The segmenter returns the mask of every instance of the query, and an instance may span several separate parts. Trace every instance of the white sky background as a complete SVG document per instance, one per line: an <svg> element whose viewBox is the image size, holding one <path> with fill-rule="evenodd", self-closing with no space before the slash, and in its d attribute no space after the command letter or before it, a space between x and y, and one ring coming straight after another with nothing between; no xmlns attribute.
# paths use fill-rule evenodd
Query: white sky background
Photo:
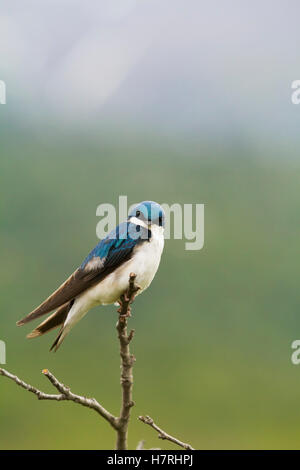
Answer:
<svg viewBox="0 0 300 470"><path fill-rule="evenodd" d="M298 0L114 0L4 0L0 6L0 79L5 80L7 87L7 106L11 106L16 116L25 114L34 121L42 114L69 125L76 122L88 126L96 122L113 122L121 127L123 123L139 126L151 127L154 131L193 133L265 134L284 137L288 134L299 134L300 107L291 104L291 82L300 78L300 4Z"/></svg>

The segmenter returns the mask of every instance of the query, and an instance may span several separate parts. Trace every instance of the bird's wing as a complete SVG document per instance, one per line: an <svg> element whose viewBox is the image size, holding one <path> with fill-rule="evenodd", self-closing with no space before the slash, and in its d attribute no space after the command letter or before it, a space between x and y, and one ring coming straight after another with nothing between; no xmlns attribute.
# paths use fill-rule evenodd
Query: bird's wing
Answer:
<svg viewBox="0 0 300 470"><path fill-rule="evenodd" d="M73 299L81 293L102 280L109 274L126 261L131 258L134 249L138 244L143 243L149 240L151 236L151 232L147 229L129 222L123 222L94 248L81 265L62 285L39 306L24 318L16 323L19 327L30 321L50 312Z"/></svg>

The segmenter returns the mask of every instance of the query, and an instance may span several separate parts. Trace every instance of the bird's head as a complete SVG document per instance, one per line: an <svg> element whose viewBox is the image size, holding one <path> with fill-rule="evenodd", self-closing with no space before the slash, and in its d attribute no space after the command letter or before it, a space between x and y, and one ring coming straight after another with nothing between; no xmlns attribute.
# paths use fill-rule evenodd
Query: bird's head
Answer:
<svg viewBox="0 0 300 470"><path fill-rule="evenodd" d="M164 227L165 223L165 215L164 211L161 206L157 203L152 201L143 201L135 206L130 212L128 218L129 220L134 218L141 222L142 222L148 226L155 225L162 227Z"/></svg>

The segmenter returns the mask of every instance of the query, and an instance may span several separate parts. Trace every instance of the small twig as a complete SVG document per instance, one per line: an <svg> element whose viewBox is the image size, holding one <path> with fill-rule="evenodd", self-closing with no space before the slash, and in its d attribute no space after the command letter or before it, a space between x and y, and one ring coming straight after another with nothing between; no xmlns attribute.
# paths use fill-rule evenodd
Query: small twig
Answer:
<svg viewBox="0 0 300 470"><path fill-rule="evenodd" d="M0 375L4 376L12 380L18 385L28 391L31 392L36 395L39 400L55 400L59 401L66 400L66 397L62 394L57 395L51 394L47 394L41 391L20 379L16 376L10 373L4 369L0 368Z"/></svg>
<svg viewBox="0 0 300 470"><path fill-rule="evenodd" d="M134 405L132 398L133 376L132 372L135 358L130 352L129 345L134 335L134 330L131 330L129 334L127 334L127 319L130 315L130 304L133 302L136 292L141 288L135 284L136 275L131 272L129 280L129 287L126 293L122 295L120 300L119 317L116 327L118 332L118 336L120 345L121 367L122 402L118 424L116 448L118 450L127 450L127 435L131 409Z"/></svg>
<svg viewBox="0 0 300 470"><path fill-rule="evenodd" d="M118 426L117 418L109 412L93 398L89 398L72 393L70 389L60 382L58 380L51 372L46 369L45 368L42 372L48 379L52 384L60 393L59 395L51 394L47 394L32 386L26 383L20 379L16 376L10 373L4 369L0 369L0 375L4 376L14 381L18 385L28 391L33 393L37 396L39 400L73 401L74 402L92 409L102 416L105 420L109 422L116 431Z"/></svg>
<svg viewBox="0 0 300 470"><path fill-rule="evenodd" d="M144 440L140 440L142 441L139 441L137 445L136 450L145 450L144 443L145 445L145 441Z"/></svg>
<svg viewBox="0 0 300 470"><path fill-rule="evenodd" d="M146 450L145 445L145 440L140 440L142 441L139 441L137 445L136 450ZM154 447L149 449L147 450L161 450L163 449L156 447Z"/></svg>
<svg viewBox="0 0 300 470"><path fill-rule="evenodd" d="M72 401L86 407L93 409L112 425L112 426L116 431L118 428L118 419L107 410L94 398L89 398L72 393L69 387L66 387L63 383L59 382L53 374L49 371L46 368L43 373L57 390L64 396L66 400Z"/></svg>
<svg viewBox="0 0 300 470"><path fill-rule="evenodd" d="M176 438L168 434L156 425L153 420L150 416L139 416L139 420L148 425L158 432L158 437L163 440L167 440L174 443L183 448L187 450L195 450L192 446L179 440Z"/></svg>

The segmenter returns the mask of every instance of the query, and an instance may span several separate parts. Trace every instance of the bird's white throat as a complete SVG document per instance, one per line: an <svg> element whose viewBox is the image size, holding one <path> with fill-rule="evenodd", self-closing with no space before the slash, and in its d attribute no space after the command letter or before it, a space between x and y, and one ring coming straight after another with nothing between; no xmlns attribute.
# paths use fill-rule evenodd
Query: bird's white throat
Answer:
<svg viewBox="0 0 300 470"><path fill-rule="evenodd" d="M146 222L135 217L131 217L130 220L130 222L136 224L134 225L139 225L147 229L151 230L152 234L156 237L156 236L160 237L163 236L164 230L165 229L161 226L156 225L158 224L146 224Z"/></svg>

